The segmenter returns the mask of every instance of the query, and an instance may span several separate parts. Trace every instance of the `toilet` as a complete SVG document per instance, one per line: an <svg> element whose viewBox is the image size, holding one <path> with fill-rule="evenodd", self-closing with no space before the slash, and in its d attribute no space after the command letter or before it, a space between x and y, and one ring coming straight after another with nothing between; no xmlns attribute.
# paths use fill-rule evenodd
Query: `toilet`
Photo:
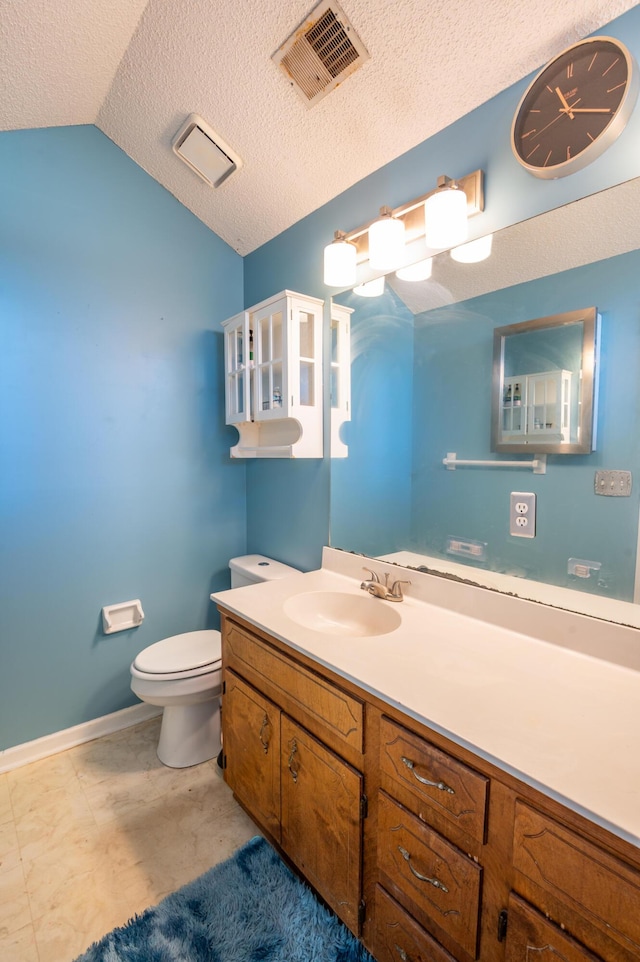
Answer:
<svg viewBox="0 0 640 962"><path fill-rule="evenodd" d="M217 756L220 748L221 636L218 630L199 630L171 636L149 646L138 654L131 665L131 690L144 702L164 708L157 754L160 761L168 767L181 768L195 765ZM297 573L296 569L261 555L247 555L231 559L229 563L232 588L278 579Z"/></svg>

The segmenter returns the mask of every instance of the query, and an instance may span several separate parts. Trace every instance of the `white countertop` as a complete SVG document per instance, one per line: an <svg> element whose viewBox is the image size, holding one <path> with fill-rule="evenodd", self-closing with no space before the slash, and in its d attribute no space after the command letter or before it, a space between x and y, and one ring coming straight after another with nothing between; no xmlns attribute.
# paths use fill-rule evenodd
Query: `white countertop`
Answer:
<svg viewBox="0 0 640 962"><path fill-rule="evenodd" d="M487 600L499 609L503 602L510 607L512 621L522 621L522 632L498 625L453 610L450 596L445 607L432 601L442 593L459 596L463 610L491 592L462 585L443 585L440 578L371 561L376 570L389 570L394 577L411 577L412 583L400 605L371 597L360 590L364 558L325 548L322 569L270 582L211 594L215 602L434 729L640 848L640 671L525 634L530 615L535 619L535 604L497 595ZM328 591L351 593L373 605L391 606L401 617L401 626L385 635L353 637L325 634L302 626L287 616L282 605L296 593ZM567 638L580 632L585 616L557 613ZM602 645L606 647L608 625L595 623L602 634ZM633 629L629 644L640 644Z"/></svg>

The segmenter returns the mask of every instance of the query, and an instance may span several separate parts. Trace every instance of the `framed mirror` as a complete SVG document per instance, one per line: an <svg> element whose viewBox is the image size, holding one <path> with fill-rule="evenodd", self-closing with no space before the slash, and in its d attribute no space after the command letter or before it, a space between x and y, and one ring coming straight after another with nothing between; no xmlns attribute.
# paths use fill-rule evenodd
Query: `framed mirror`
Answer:
<svg viewBox="0 0 640 962"><path fill-rule="evenodd" d="M496 328L494 332L491 419L491 449L495 452L573 454L585 454L595 450L597 402L597 360L599 337L599 316L596 307L577 310Z"/></svg>

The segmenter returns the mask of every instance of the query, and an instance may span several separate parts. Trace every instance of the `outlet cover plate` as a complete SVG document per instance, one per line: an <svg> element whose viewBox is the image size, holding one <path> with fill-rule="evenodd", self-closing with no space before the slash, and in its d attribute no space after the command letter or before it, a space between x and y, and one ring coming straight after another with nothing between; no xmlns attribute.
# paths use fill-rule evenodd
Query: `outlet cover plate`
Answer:
<svg viewBox="0 0 640 962"><path fill-rule="evenodd" d="M531 492L510 492L510 535L515 537L534 538L536 531L536 494Z"/></svg>

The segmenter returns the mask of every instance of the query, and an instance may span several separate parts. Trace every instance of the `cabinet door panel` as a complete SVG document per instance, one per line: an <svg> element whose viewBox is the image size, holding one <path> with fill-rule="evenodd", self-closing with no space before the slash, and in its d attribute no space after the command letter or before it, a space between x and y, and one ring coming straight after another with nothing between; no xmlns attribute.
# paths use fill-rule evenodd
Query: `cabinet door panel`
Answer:
<svg viewBox="0 0 640 962"><path fill-rule="evenodd" d="M480 867L434 831L383 793L379 794L378 814L378 868L386 887L392 886L402 904L406 903L414 914L419 913L448 935L472 957L476 957L482 871Z"/></svg>
<svg viewBox="0 0 640 962"><path fill-rule="evenodd" d="M513 857L514 865L524 878L517 883L524 895L554 916L561 914L561 905L565 905L622 946L640 956L640 873L560 824L519 801L516 805ZM527 880L536 885L533 890Z"/></svg>
<svg viewBox="0 0 640 962"><path fill-rule="evenodd" d="M508 921L505 962L601 962L601 960L552 923L517 896L512 893L509 898Z"/></svg>
<svg viewBox="0 0 640 962"><path fill-rule="evenodd" d="M237 797L276 841L280 842L280 710L262 695L227 669L224 674L224 687L222 716L224 752L226 756L225 780Z"/></svg>
<svg viewBox="0 0 640 962"><path fill-rule="evenodd" d="M336 913L354 932L358 932L358 909L361 898L362 825L361 820L362 776L286 716L282 714L281 776L282 796L281 800L282 846L292 860Z"/></svg>

